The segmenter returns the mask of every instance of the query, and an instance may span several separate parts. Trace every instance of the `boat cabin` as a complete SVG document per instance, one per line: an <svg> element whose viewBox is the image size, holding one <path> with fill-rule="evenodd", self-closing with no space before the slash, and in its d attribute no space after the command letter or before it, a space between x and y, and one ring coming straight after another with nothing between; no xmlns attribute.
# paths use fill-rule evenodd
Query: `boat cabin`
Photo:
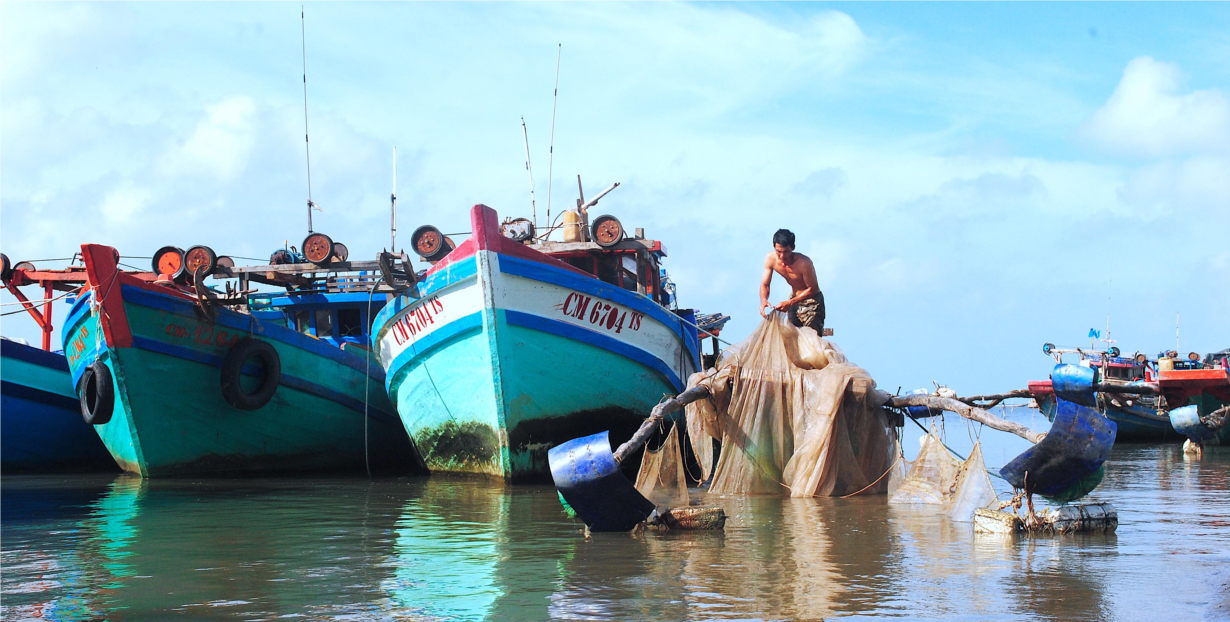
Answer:
<svg viewBox="0 0 1230 622"><path fill-rule="evenodd" d="M319 293L274 292L250 294L249 299L251 313L262 321L278 324L340 347L350 344L365 349L369 348L370 327L376 315L387 302L385 294L370 296L366 293Z"/></svg>

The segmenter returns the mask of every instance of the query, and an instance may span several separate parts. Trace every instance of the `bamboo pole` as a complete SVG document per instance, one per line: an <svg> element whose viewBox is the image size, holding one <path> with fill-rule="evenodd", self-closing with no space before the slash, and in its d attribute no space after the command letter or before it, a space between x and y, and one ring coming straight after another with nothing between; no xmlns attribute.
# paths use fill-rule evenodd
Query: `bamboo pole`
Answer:
<svg viewBox="0 0 1230 622"><path fill-rule="evenodd" d="M614 453L614 458L617 463L621 463L628 455L634 452L646 443L655 429L659 425L666 415L700 399L708 397L711 393L705 385L698 385L682 393L655 406L650 416L640 427L630 440L621 445Z"/></svg>

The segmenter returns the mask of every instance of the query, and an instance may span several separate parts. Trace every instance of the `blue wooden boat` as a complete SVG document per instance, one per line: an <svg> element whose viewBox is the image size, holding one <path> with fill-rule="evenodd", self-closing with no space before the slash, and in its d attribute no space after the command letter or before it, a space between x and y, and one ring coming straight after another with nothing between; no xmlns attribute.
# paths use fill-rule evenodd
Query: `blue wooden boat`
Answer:
<svg viewBox="0 0 1230 622"><path fill-rule="evenodd" d="M119 471L95 433L83 420L65 356L51 350L55 292L65 292L61 297L70 295L86 280L83 270L40 270L27 261L12 266L7 256L0 254L0 283L19 301L41 331L42 349L0 337L0 470L7 473ZM41 301L30 301L19 288L37 285L45 298Z"/></svg>
<svg viewBox="0 0 1230 622"><path fill-rule="evenodd" d="M89 288L74 304L62 330L67 359L86 416L123 470L146 476L281 472L406 472L416 464L415 454L383 389L383 371L366 350L368 309L379 309L384 298L367 291L372 279L361 274L344 287L351 264L329 267L295 264L241 268L208 266L197 271L191 289L182 285L184 257L177 249L156 252L154 264L164 277L154 284L119 271L116 249L97 245L82 246ZM217 301L200 282L205 273L239 277L243 293L250 280L286 285L286 294L249 296L242 293Z"/></svg>
<svg viewBox="0 0 1230 622"><path fill-rule="evenodd" d="M0 470L7 473L119 471L116 464L94 431L83 420L66 359L62 353L49 352L15 341L0 338L0 463Z"/></svg>
<svg viewBox="0 0 1230 622"><path fill-rule="evenodd" d="M1096 410L1116 424L1116 442L1180 442L1184 438L1174 428L1167 414L1159 410L1159 401L1156 395L1128 395L1095 393L1091 385L1087 398L1068 397L1078 403ZM1120 356L1119 350L1113 347L1106 351L1058 348L1046 343L1042 351L1054 358L1057 364L1062 363L1064 354L1076 354L1079 358L1078 365L1093 371L1098 384L1123 386L1152 384L1156 377L1155 361L1140 353L1130 357ZM1029 382L1029 390L1037 402L1039 410L1053 422L1057 411L1056 395L1051 380Z"/></svg>
<svg viewBox="0 0 1230 622"><path fill-rule="evenodd" d="M471 210L472 235L432 266L415 286L395 298L376 316L372 339L386 372L388 393L430 471L479 474L508 479L549 479L548 449L571 439L609 430L613 444L627 440L664 395L676 395L699 366L699 342L693 313L669 311L657 261L666 253L658 242L609 236L604 242L543 243L501 226L495 211L479 204Z"/></svg>

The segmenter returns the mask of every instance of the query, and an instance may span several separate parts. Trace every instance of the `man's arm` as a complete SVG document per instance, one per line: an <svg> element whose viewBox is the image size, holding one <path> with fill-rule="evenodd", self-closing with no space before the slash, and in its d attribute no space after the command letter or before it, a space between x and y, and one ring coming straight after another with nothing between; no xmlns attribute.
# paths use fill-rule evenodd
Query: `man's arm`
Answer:
<svg viewBox="0 0 1230 622"><path fill-rule="evenodd" d="M774 307L780 311L785 311L802 301L813 296L819 289L813 262L808 257L803 264L799 266L799 270L802 274L804 280L805 288L800 291L794 296Z"/></svg>
<svg viewBox="0 0 1230 622"><path fill-rule="evenodd" d="M766 317L765 308L770 306L768 300L770 293L770 287L773 275L773 265L774 257L771 255L766 257L760 290L760 301L759 312L762 317Z"/></svg>

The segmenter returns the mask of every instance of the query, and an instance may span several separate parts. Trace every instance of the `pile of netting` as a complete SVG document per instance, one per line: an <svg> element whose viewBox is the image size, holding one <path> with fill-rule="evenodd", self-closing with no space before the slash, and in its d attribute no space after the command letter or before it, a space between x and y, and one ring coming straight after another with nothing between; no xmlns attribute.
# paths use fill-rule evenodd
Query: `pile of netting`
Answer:
<svg viewBox="0 0 1230 622"><path fill-rule="evenodd" d="M705 480L711 477L710 492L721 494L789 492L793 497L886 493L891 468L900 461L897 436L867 371L849 362L839 348L809 328L795 328L783 313L774 313L746 339L724 352L714 368L690 377L689 388L704 384L711 396L686 406L687 432ZM720 441L720 455L714 465L714 439Z"/></svg>

